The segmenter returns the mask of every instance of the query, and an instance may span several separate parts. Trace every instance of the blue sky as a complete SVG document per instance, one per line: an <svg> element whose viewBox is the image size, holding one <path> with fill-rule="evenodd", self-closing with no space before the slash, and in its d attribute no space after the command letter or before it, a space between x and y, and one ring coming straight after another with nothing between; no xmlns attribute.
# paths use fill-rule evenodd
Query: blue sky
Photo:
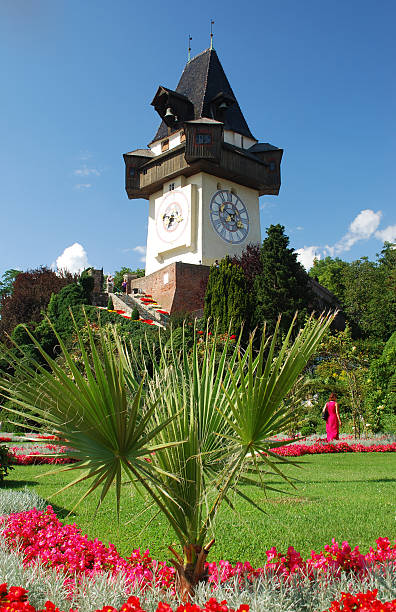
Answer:
<svg viewBox="0 0 396 612"><path fill-rule="evenodd" d="M210 19L214 19L214 45L254 136L284 149L281 195L260 198L262 231L272 223L284 224L293 249L300 249L306 263L316 254L333 254L349 261L365 255L373 260L385 240L396 240L396 174L395 170L396 86L394 75L396 4L393 0L296 1L268 2L259 1L141 2L130 0L2 0L0 7L0 58L2 81L0 124L0 275L9 268L27 269L52 264L71 246L60 261L71 266L84 262L111 272L123 266L140 267L146 238L148 203L144 200L128 200L124 188L123 152L148 145L160 121L150 103L159 84L175 88L187 58L187 36L191 33L193 55L209 46Z"/></svg>

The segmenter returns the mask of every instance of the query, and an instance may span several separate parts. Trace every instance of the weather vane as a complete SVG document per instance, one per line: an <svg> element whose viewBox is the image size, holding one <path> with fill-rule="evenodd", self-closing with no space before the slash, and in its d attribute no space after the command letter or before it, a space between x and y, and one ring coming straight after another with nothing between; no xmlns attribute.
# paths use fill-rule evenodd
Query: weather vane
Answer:
<svg viewBox="0 0 396 612"><path fill-rule="evenodd" d="M191 35L189 35L188 40L188 62L190 61L191 57L191 42L192 38Z"/></svg>
<svg viewBox="0 0 396 612"><path fill-rule="evenodd" d="M211 20L211 25L210 42L210 49L213 49L213 29L212 29L214 22L215 24L214 20Z"/></svg>

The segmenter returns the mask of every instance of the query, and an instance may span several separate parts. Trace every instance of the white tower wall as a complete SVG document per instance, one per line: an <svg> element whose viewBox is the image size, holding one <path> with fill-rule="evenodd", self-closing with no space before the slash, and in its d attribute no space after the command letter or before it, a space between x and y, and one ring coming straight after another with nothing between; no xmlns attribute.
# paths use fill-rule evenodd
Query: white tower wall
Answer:
<svg viewBox="0 0 396 612"><path fill-rule="evenodd" d="M155 193L150 197L147 242L146 265L146 276L172 263L179 261L186 263L210 265L228 255L240 255L249 243L261 243L261 238L258 191L224 179L201 172L187 178L180 176L164 184L162 190ZM244 240L239 244L232 244L222 239L213 228L210 213L210 203L213 195L220 190L228 190L241 199L249 215L249 230ZM179 224L174 231L165 231L162 220L168 213L170 206L166 203L176 201Z"/></svg>

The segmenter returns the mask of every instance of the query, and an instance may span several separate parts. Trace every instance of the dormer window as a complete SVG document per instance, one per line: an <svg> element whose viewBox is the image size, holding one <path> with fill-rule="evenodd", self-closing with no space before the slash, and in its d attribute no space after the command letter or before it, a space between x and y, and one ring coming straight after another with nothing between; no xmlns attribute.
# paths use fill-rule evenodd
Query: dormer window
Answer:
<svg viewBox="0 0 396 612"><path fill-rule="evenodd" d="M161 142L161 152L165 152L165 151L169 150L169 139L166 139Z"/></svg>
<svg viewBox="0 0 396 612"><path fill-rule="evenodd" d="M212 144L212 137L211 133L201 133L199 131L196 135L196 145L208 144L208 145Z"/></svg>
<svg viewBox="0 0 396 612"><path fill-rule="evenodd" d="M186 139L185 131L183 130L182 129L180 136L180 142L184 142Z"/></svg>

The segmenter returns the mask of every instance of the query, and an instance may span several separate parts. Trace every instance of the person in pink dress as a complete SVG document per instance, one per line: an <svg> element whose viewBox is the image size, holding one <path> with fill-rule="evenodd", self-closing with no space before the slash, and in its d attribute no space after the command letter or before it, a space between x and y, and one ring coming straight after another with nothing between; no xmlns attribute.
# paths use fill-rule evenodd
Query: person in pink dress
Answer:
<svg viewBox="0 0 396 612"><path fill-rule="evenodd" d="M333 393L331 393L328 401L323 409L324 414L327 408L328 416L326 420L326 425L327 441L338 440L339 438L339 429L341 426L341 420L340 420L336 395Z"/></svg>

